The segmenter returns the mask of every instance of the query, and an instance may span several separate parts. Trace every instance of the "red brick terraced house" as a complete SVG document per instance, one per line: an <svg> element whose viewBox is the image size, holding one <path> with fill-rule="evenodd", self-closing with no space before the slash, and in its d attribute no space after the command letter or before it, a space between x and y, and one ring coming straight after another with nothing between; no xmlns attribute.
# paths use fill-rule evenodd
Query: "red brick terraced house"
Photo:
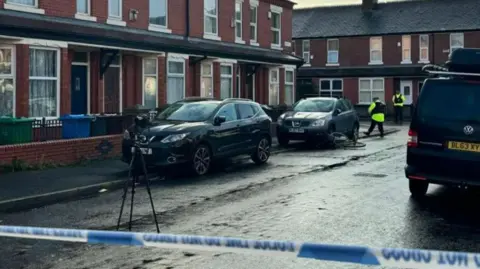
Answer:
<svg viewBox="0 0 480 269"><path fill-rule="evenodd" d="M261 103L275 105L283 103L291 104L294 99L294 83L297 69L304 61L292 54L292 11L294 3L287 0L0 0L0 116L43 118L54 118L67 114L122 113L124 109L138 104L153 108L191 96L200 96L220 98L239 97L252 99ZM10 158L11 153L0 150L0 163L5 155Z"/></svg>
<svg viewBox="0 0 480 269"><path fill-rule="evenodd" d="M410 105L414 105L426 75L421 70L422 66L429 63L444 64L453 49L465 47L480 47L480 0L451 0L413 1L379 3L375 0L363 0L362 5L319 7L295 10L293 16L293 34L295 54L303 58L306 63L297 71L297 97L317 95L326 96L344 96L356 104L363 115L365 106L370 103L374 96L386 101L391 110L393 92L400 90L406 97L406 112L408 117L410 110Z"/></svg>

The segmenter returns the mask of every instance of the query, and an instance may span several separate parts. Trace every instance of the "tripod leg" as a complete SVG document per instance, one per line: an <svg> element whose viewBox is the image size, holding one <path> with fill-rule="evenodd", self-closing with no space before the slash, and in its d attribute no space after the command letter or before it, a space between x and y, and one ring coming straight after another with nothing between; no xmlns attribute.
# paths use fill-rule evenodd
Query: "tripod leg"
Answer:
<svg viewBox="0 0 480 269"><path fill-rule="evenodd" d="M129 231L131 231L132 225L133 211L134 203L135 185L138 178L138 176L134 176L132 179L132 183L131 198L130 214L129 219Z"/></svg>
<svg viewBox="0 0 480 269"><path fill-rule="evenodd" d="M129 179L131 178L132 174L133 165L135 158L135 154L136 153L132 154L132 158L130 163L128 179L125 181L125 185L123 190L122 201L119 215L117 223L117 230L119 230L124 207L128 190Z"/></svg>
<svg viewBox="0 0 480 269"><path fill-rule="evenodd" d="M146 182L147 191L148 193L152 209L152 211L156 227L157 233L160 233L160 231L156 213L154 205L153 200L151 193L150 183L147 177L147 171L145 161L143 155L140 156L142 163L143 169L144 179Z"/></svg>

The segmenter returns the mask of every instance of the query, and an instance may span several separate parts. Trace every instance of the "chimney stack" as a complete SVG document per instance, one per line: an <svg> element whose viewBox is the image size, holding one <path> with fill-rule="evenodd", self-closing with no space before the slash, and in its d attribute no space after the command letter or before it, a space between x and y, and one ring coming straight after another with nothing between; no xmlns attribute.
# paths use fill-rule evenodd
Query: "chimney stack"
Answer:
<svg viewBox="0 0 480 269"><path fill-rule="evenodd" d="M375 9L376 6L378 2L378 0L362 0L362 9L363 11L367 11L367 12L372 10Z"/></svg>

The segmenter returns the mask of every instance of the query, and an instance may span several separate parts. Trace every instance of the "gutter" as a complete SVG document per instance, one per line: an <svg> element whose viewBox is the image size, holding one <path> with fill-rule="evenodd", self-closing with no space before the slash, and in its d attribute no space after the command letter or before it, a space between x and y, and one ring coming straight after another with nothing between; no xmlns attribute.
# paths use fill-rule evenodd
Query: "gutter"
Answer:
<svg viewBox="0 0 480 269"><path fill-rule="evenodd" d="M186 16L185 21L186 25L185 38L188 39L190 35L190 0L186 0Z"/></svg>

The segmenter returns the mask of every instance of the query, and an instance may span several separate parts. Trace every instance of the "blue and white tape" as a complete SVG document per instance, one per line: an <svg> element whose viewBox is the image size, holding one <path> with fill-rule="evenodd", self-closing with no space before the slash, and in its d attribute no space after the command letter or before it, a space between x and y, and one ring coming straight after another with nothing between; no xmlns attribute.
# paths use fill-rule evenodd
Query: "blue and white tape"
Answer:
<svg viewBox="0 0 480 269"><path fill-rule="evenodd" d="M78 242L92 244L125 245L129 246L171 248L190 250L199 250L219 252L241 252L262 255L276 255L339 262L392 267L420 268L480 268L480 253L453 252L413 249L387 248L374 248L355 246L333 245L274 240L248 240L236 238L182 235L103 231L31 227L13 226L0 226L0 237L9 237Z"/></svg>

